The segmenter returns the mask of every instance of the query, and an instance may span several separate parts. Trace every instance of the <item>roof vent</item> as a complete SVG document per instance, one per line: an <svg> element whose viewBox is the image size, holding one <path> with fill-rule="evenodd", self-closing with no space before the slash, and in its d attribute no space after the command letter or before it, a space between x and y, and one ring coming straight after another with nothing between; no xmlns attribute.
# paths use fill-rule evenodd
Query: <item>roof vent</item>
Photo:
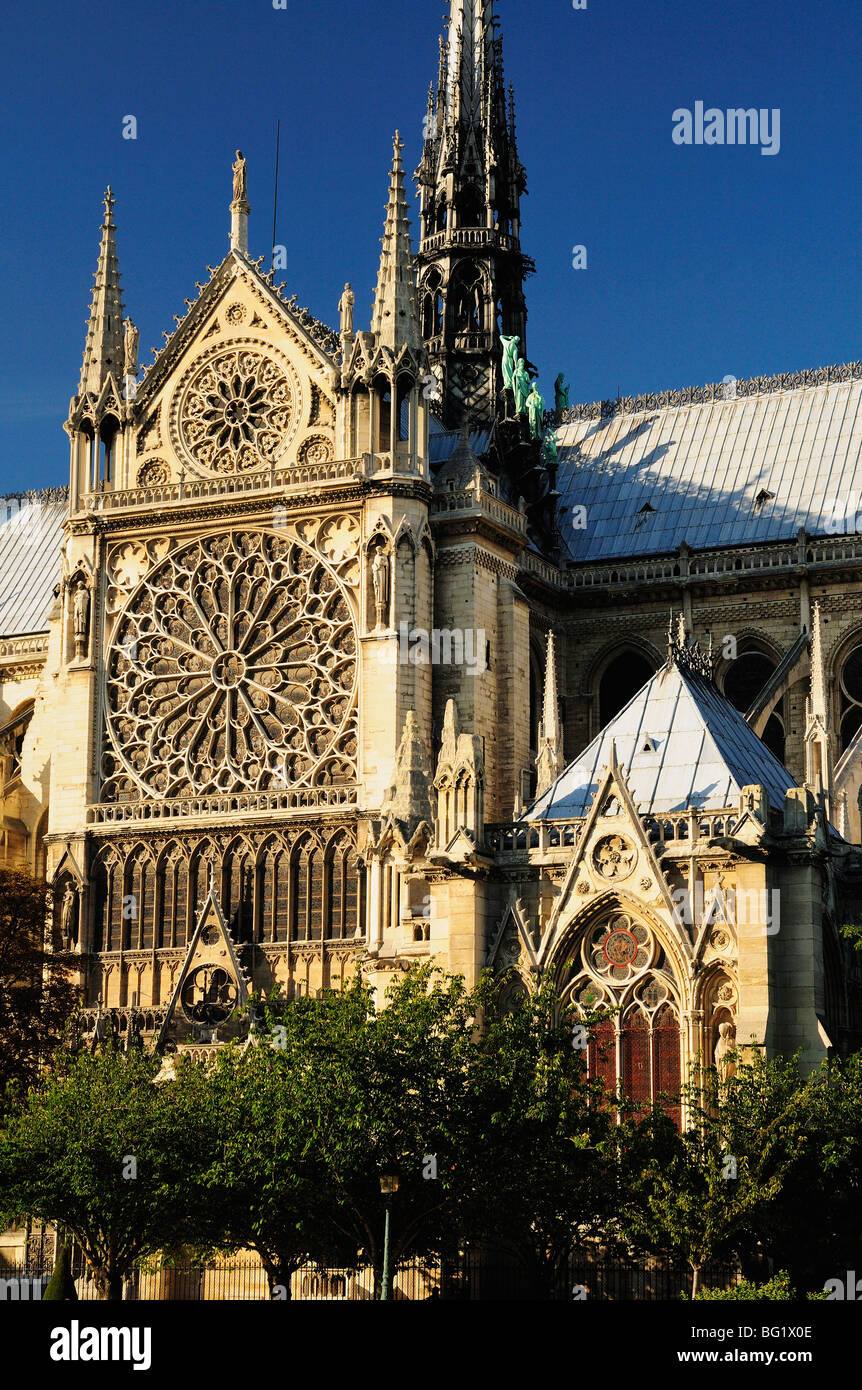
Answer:
<svg viewBox="0 0 862 1390"><path fill-rule="evenodd" d="M774 500L775 494L773 494L764 487L757 495L755 499L755 509L759 511L768 501Z"/></svg>
<svg viewBox="0 0 862 1390"><path fill-rule="evenodd" d="M640 747L640 752L645 753L652 753L658 751L658 742L651 736L647 734L643 740Z"/></svg>
<svg viewBox="0 0 862 1390"><path fill-rule="evenodd" d="M654 514L656 510L651 504L646 503L638 512L634 528L635 532L642 528L648 522L650 515Z"/></svg>

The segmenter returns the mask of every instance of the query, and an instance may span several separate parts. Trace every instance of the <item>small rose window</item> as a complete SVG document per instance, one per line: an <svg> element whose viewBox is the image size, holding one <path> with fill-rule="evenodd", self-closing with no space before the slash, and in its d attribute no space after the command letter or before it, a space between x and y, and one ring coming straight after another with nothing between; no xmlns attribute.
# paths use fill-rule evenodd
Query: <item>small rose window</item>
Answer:
<svg viewBox="0 0 862 1390"><path fill-rule="evenodd" d="M651 953L651 939L647 928L641 924L635 923L627 916L621 915L602 926L593 936L588 949L589 964L599 976L616 983L623 983L633 978L646 968L650 961Z"/></svg>

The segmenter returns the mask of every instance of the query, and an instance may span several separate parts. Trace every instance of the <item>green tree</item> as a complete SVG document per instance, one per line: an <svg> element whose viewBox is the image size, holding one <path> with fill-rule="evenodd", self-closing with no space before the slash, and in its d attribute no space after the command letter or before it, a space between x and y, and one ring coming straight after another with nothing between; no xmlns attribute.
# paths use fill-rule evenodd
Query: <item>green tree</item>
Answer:
<svg viewBox="0 0 862 1390"><path fill-rule="evenodd" d="M187 1207L186 1220L193 1242L199 1249L225 1252L249 1247L257 1252L266 1271L271 1297L290 1297L291 1274L304 1262L313 1259L326 1264L349 1264L356 1247L337 1239L330 1219L333 1201L323 1164L314 1147L312 1129L298 1099L303 1060L294 1052L273 1048L270 1040L253 1036L254 1044L245 1048L229 1047L221 1050L211 1071L190 1063L180 1064L176 1080L166 1083L187 1154L185 1188Z"/></svg>
<svg viewBox="0 0 862 1390"><path fill-rule="evenodd" d="M697 1297L702 1269L713 1259L750 1251L805 1143L798 1097L800 1086L794 1063L766 1062L759 1054L738 1065L734 1076L721 1082L714 1067L699 1069L685 1091L691 1126L671 1140L662 1155L651 1155L638 1171L643 1145L628 1154L630 1200L623 1209L623 1225L638 1247L654 1253L674 1253L683 1256L692 1270L691 1297Z"/></svg>
<svg viewBox="0 0 862 1390"><path fill-rule="evenodd" d="M59 930L50 926L48 907L49 893L47 885L20 869L0 869L0 1099L10 1082L24 1088L36 1080L40 1068L50 1057L62 1038L64 1026L75 1005L76 991L67 972L74 959L60 950Z"/></svg>
<svg viewBox="0 0 862 1390"><path fill-rule="evenodd" d="M571 1251L577 1241L596 1234L617 1206L619 1181L614 1098L605 1096L601 1084L588 1081L584 1042L602 1014L574 1015L563 1007L554 985L547 983L507 1012L490 1011L473 1063L472 1085L481 1119L474 1161L481 1176L481 1231L499 1250L511 1252L528 1269L539 1296L547 1297L565 1285Z"/></svg>
<svg viewBox="0 0 862 1390"><path fill-rule="evenodd" d="M18 1104L8 1110L0 1130L0 1212L7 1221L32 1216L64 1227L85 1253L100 1299L120 1299L123 1280L137 1260L170 1245L186 1229L187 1213L181 1158L169 1092L152 1084L160 1060L137 1052L125 1055L112 1047L96 1055L57 1053L54 1068Z"/></svg>

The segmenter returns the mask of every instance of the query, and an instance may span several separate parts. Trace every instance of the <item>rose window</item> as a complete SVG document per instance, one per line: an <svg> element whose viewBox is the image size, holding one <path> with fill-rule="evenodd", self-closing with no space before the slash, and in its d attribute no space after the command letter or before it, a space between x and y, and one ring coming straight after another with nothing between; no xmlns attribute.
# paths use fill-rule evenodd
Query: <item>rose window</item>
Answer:
<svg viewBox="0 0 862 1390"><path fill-rule="evenodd" d="M225 351L207 361L192 377L184 396L179 427L180 441L194 462L211 471L222 473L236 473L263 466L273 461L286 441L293 413L293 393L287 376L277 362L255 351L241 348Z"/></svg>
<svg viewBox="0 0 862 1390"><path fill-rule="evenodd" d="M649 965L651 956L651 939L649 931L641 924L633 922L629 917L621 915L606 923L593 934L587 949L588 964L597 975L615 983L623 983L633 978Z"/></svg>
<svg viewBox="0 0 862 1390"><path fill-rule="evenodd" d="M104 800L144 796L175 798L201 793L345 784L355 778L356 630L350 601L332 566L300 541L262 531L214 535L175 551L155 565L132 594L117 623L107 661L106 718L112 749L103 758Z"/></svg>
<svg viewBox="0 0 862 1390"><path fill-rule="evenodd" d="M605 836L598 842L594 850L593 861L596 870L602 877L610 879L627 876L632 870L636 859L635 851L621 835Z"/></svg>
<svg viewBox="0 0 862 1390"><path fill-rule="evenodd" d="M238 991L234 980L222 967L200 966L189 975L183 985L181 995L183 1010L190 1021L216 1025L227 1019L238 1002Z"/></svg>

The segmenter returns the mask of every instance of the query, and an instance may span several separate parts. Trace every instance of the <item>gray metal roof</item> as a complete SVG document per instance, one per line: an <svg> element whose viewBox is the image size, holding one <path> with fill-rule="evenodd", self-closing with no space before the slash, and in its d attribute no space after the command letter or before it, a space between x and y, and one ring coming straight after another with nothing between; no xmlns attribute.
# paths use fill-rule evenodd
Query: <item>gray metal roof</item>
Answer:
<svg viewBox="0 0 862 1390"><path fill-rule="evenodd" d="M838 380L802 388L753 392L726 401L718 399L615 414L608 418L578 418L558 429L560 526L573 560L583 562L675 551L683 541L693 548L743 545L792 538L800 526L813 535L857 530L862 527L862 380ZM576 530L574 507L586 507L585 526Z"/></svg>
<svg viewBox="0 0 862 1390"><path fill-rule="evenodd" d="M602 777L611 760L613 743L634 802L642 814L687 810L714 810L737 806L743 786L764 785L774 808L783 806L786 792L795 785L794 779L756 735L739 712L706 679L674 665L663 666L525 814L525 819L574 819L587 815Z"/></svg>
<svg viewBox="0 0 862 1390"><path fill-rule="evenodd" d="M47 630L47 616L53 602L53 590L61 579L61 560L62 526L68 514L68 491L58 488L39 492L30 492L0 497L0 636L10 636Z"/></svg>

